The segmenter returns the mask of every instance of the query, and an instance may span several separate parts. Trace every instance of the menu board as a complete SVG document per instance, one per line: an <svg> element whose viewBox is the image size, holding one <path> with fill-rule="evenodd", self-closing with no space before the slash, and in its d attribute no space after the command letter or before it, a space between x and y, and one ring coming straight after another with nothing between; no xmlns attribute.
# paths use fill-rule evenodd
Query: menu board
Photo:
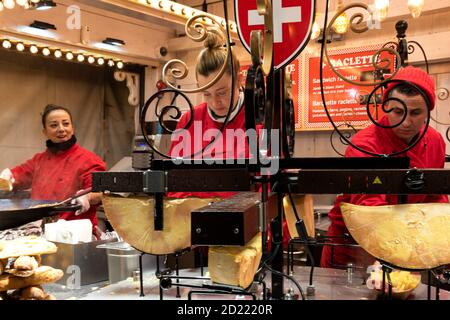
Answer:
<svg viewBox="0 0 450 320"><path fill-rule="evenodd" d="M329 51L330 61L334 67L344 78L359 83L356 85L345 81L334 72L324 57L324 63L320 67L320 57L311 53L303 53L286 67L285 71L291 74L292 86L291 92L295 110L295 127L297 131L332 130L333 127L326 114L321 94L320 79L320 70L322 69L322 75L325 100L329 113L336 125L350 124L356 128L362 128L371 123L367 114L366 103L361 103L361 97L367 97L374 87L365 85L374 81L374 72L373 59L382 60L386 59L390 63L382 63L384 75L392 72L395 64L395 57L387 52L375 55L382 45L374 45L369 47L349 48ZM245 88L245 84L249 63L243 63L240 69L242 86ZM371 114L376 119L382 116L381 110L374 111L372 107ZM377 109L381 109L380 103Z"/></svg>
<svg viewBox="0 0 450 320"><path fill-rule="evenodd" d="M361 97L367 98L374 86L362 85L374 82L374 72L373 59L379 61L386 59L390 64L383 63L383 73L391 73L395 62L394 56L386 52L375 55L380 46L356 48L330 51L329 55L331 64L343 77L358 84L353 84L345 81L334 72L324 57L324 63L320 67L320 57L306 54L300 59L302 86L299 95L301 106L297 109L299 121L296 126L296 130L327 130L334 129L325 111L320 84L320 71L322 68L322 80L326 105L329 113L336 125L350 124L356 128L366 127L370 122L367 112L366 103L361 103ZM382 114L381 110L376 111L372 107L370 111L374 118L379 118ZM381 92L377 90L378 96Z"/></svg>

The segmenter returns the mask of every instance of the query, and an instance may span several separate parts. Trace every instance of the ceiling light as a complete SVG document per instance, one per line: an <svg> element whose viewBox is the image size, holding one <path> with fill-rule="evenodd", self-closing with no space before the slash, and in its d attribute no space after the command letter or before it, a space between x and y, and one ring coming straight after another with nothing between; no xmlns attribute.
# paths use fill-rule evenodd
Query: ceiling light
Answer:
<svg viewBox="0 0 450 320"><path fill-rule="evenodd" d="M62 56L62 52L60 50L56 50L54 53L54 56L57 58L61 58Z"/></svg>
<svg viewBox="0 0 450 320"><path fill-rule="evenodd" d="M102 42L106 44L112 45L119 46L125 45L125 42L122 40L109 37L102 41Z"/></svg>
<svg viewBox="0 0 450 320"><path fill-rule="evenodd" d="M319 18L320 14L318 12L315 17L314 22L312 26L311 35L311 39L316 39L320 36L321 32L321 28L319 24Z"/></svg>
<svg viewBox="0 0 450 320"><path fill-rule="evenodd" d="M100 57L100 58L97 59L97 63L100 65L104 65L105 60L104 59Z"/></svg>
<svg viewBox="0 0 450 320"><path fill-rule="evenodd" d="M8 40L3 40L2 43L2 47L6 49L10 49L12 46L11 42Z"/></svg>
<svg viewBox="0 0 450 320"><path fill-rule="evenodd" d="M35 20L31 25L30 23L30 27L39 29L44 30L46 30L51 29L56 30L56 29L55 25L45 22Z"/></svg>
<svg viewBox="0 0 450 320"><path fill-rule="evenodd" d="M16 49L19 51L24 51L25 47L23 43L20 42L16 44Z"/></svg>
<svg viewBox="0 0 450 320"><path fill-rule="evenodd" d="M424 6L424 0L408 0L408 7L414 19L420 16L423 8Z"/></svg>
<svg viewBox="0 0 450 320"><path fill-rule="evenodd" d="M89 56L88 58L88 62L91 64L93 64L95 62L95 58L93 56Z"/></svg>
<svg viewBox="0 0 450 320"><path fill-rule="evenodd" d="M67 52L66 54L66 58L67 60L71 60L75 57L74 56L72 52Z"/></svg>
<svg viewBox="0 0 450 320"><path fill-rule="evenodd" d="M349 20L346 13L344 12L338 17L337 17L333 25L333 27L334 31L338 34L343 34L347 33L349 26ZM342 0L339 0L337 8L337 11L339 11L343 8L343 4Z"/></svg>
<svg viewBox="0 0 450 320"><path fill-rule="evenodd" d="M389 0L375 0L375 7L378 13L379 18L381 22L382 21L385 20L388 14L389 4Z"/></svg>
<svg viewBox="0 0 450 320"><path fill-rule="evenodd" d="M48 10L52 8L56 7L56 3L54 1L50 0L42 0L38 2L35 2L37 3L33 6L37 9L35 10Z"/></svg>
<svg viewBox="0 0 450 320"><path fill-rule="evenodd" d="M50 49L46 48L43 48L42 53L44 56L49 56L51 52Z"/></svg>
<svg viewBox="0 0 450 320"><path fill-rule="evenodd" d="M124 65L122 61L118 61L117 64L117 68L119 69L123 69Z"/></svg>
<svg viewBox="0 0 450 320"><path fill-rule="evenodd" d="M33 54L39 53L37 52L39 51L37 46L35 45L31 45L29 50L31 50L29 51Z"/></svg>
<svg viewBox="0 0 450 320"><path fill-rule="evenodd" d="M85 56L82 54L78 54L77 59L79 62L83 62L85 60Z"/></svg>
<svg viewBox="0 0 450 320"><path fill-rule="evenodd" d="M13 9L15 6L15 1L13 0L4 0L3 3L4 7L8 9Z"/></svg>
<svg viewBox="0 0 450 320"><path fill-rule="evenodd" d="M28 4L28 0L16 0L16 2L19 6L23 6L22 7L27 5Z"/></svg>

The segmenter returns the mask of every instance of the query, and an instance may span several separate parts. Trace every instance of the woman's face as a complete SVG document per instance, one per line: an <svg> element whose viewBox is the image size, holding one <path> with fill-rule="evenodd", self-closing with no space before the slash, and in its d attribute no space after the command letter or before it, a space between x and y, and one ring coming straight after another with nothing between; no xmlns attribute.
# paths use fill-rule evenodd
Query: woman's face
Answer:
<svg viewBox="0 0 450 320"><path fill-rule="evenodd" d="M225 116L227 113L230 105L231 91L232 90L231 85L232 85L231 76L227 73L225 73L218 82L209 88L203 91L204 99L208 106L216 115L221 116ZM204 86L214 79L217 73L214 73L206 77L198 74L198 83L200 87ZM237 79L235 82L234 95L234 99L233 106L236 104L239 98L239 82Z"/></svg>
<svg viewBox="0 0 450 320"><path fill-rule="evenodd" d="M52 110L47 116L45 122L45 127L43 130L44 135L54 143L59 143L67 141L73 136L74 130L70 116L66 111L62 110Z"/></svg>

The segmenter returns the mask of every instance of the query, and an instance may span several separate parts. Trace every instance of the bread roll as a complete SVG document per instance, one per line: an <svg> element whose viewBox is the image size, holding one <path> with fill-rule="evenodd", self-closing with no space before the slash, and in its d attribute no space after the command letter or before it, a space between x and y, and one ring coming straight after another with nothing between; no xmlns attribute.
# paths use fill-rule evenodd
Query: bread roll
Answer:
<svg viewBox="0 0 450 320"><path fill-rule="evenodd" d="M41 237L33 236L26 236L28 237L23 237L12 240L0 241L0 259L11 258L16 258L22 256L32 256L44 254L49 254L54 253L58 250L55 244Z"/></svg>
<svg viewBox="0 0 450 320"><path fill-rule="evenodd" d="M28 277L24 278L15 276L8 274L4 274L0 276L0 292L5 291L24 288L31 286L35 286L48 283L52 283L57 281L62 278L64 274L62 270L52 268L48 266L41 266L36 269L34 274Z"/></svg>
<svg viewBox="0 0 450 320"><path fill-rule="evenodd" d="M21 290L20 299L23 300L44 300L48 296L47 295L44 291L41 286L32 286L24 288Z"/></svg>

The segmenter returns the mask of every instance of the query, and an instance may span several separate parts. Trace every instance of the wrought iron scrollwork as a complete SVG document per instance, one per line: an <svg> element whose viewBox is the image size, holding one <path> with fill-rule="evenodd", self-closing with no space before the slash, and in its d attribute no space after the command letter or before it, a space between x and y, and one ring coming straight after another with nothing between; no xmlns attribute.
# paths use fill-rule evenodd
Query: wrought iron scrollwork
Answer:
<svg viewBox="0 0 450 320"><path fill-rule="evenodd" d="M347 140L351 139L352 136L357 133L357 131L355 127L350 123L347 123L336 126L339 128L345 128L345 130L351 130L343 132L343 134L346 138ZM330 143L332 148L335 152L337 154L343 157L345 156L345 154L340 152L336 146L333 138L336 136L337 132L336 130L333 130L331 135L330 136ZM342 136L338 135L339 137L340 144L345 145L343 146L348 146L348 144L344 139L343 141Z"/></svg>
<svg viewBox="0 0 450 320"><path fill-rule="evenodd" d="M189 108L189 119L183 128L179 127L179 130L187 129L191 124L194 117L195 109L186 94L199 93L209 88L219 81L226 71L229 64L232 76L234 73L233 57L231 53L231 48L229 24L223 25L215 19L215 17L206 13L202 13L191 17L186 23L185 27L186 35L192 40L198 42L204 41L207 38L210 28L213 28L221 33L225 40L226 56L224 63L211 81L203 86L192 89L180 88L171 80L180 80L186 78L189 73L186 63L181 60L177 59L170 60L164 65L162 73L162 81L170 88L158 91L147 100L141 112L140 117L141 131L146 142L153 151L164 158L171 158L171 155L166 154L157 148L150 138L146 128L145 122L147 112L154 101L157 101L154 112L158 119L159 123L166 133L171 133L174 131L164 125L163 117L168 116L173 120L177 120L181 119L181 110L174 104L176 97L181 96L187 101ZM203 148L189 155L184 155L184 158L190 159L203 154L218 138L222 133L229 120L233 109L234 97L234 90L231 90L230 102L227 114L216 136ZM162 107L161 111L158 112L159 103L161 99L161 94L173 93L174 97L170 105ZM228 22L228 8L227 1L223 1L224 19ZM206 18L212 21L213 27L208 27L199 21ZM234 88L237 80L233 75L231 78L231 87Z"/></svg>
<svg viewBox="0 0 450 320"><path fill-rule="evenodd" d="M388 78L377 81L370 81L358 82L347 78L337 71L329 57L327 49L327 42L323 41L321 46L320 65L323 65L325 58L333 73L348 83L359 86L376 86L369 95L366 104L366 109L368 117L376 126L387 129L391 129L399 126L406 118L408 109L404 102L394 97L388 97L382 104L382 110L386 113L392 112L392 108L387 107L389 101L395 101L399 103L404 110L402 119L398 123L387 125L383 125L373 118L370 109L370 105L373 100L374 107L377 108L377 103L375 98L378 90L392 82L401 83L405 83L415 88L424 99L428 108L428 114L425 127L419 138L403 150L389 154L379 154L362 148L354 144L339 130L339 126L335 123L328 109L324 90L323 77L323 68L320 68L320 83L322 99L326 114L335 131L339 135L342 142L351 146L361 152L371 156L382 157L399 155L405 153L416 145L423 137L428 129L430 118L430 101L426 93L420 88L411 82L400 80L393 80L398 71L397 67ZM398 61L403 61L398 51L385 45L374 54L372 61L372 65L375 71L391 67L389 59L381 59L381 54L384 52L394 55ZM373 13L367 4L357 3L347 6L338 11L332 19L328 23L328 9L325 14L324 27L324 38L327 39L335 20L343 13L348 10L358 8L366 11L373 18ZM364 20L364 15L361 13L355 13L350 19L350 28L353 32L360 33L366 32L369 28L368 22ZM330 0L326 0L327 8Z"/></svg>

